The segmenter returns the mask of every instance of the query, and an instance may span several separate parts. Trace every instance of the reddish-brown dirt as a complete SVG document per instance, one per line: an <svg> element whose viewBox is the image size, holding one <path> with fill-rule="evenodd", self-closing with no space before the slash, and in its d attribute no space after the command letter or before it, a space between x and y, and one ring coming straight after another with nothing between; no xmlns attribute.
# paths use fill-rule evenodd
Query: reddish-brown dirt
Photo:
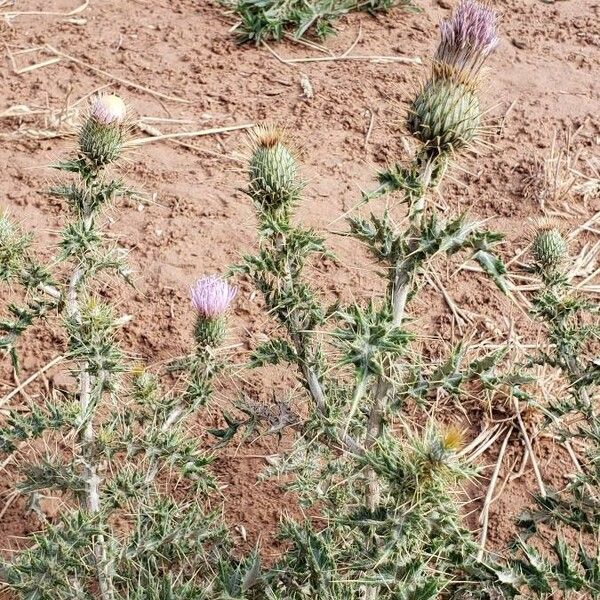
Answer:
<svg viewBox="0 0 600 600"><path fill-rule="evenodd" d="M164 133L259 122L266 119L284 123L297 137L308 185L298 217L325 234L339 261L315 266L320 288L331 297L347 300L382 294L383 287L356 241L335 234L344 230L344 221L333 221L357 202L361 190L373 187L375 170L406 155L401 136L404 105L426 72L426 67L396 62L355 60L283 64L266 47L237 46L229 30L232 22L217 5L201 0L103 0L70 17L34 14L3 18L3 12L36 11L66 12L77 5L68 0L0 2L0 37L21 67L54 57L49 51L16 55L19 50L49 45L84 63L66 59L18 75L4 50L0 75L0 112L21 105L40 113L0 119L0 204L37 235L40 256L49 257L65 215L62 207L43 193L54 174L46 167L73 145L63 133L53 138L51 132L69 128L55 119L58 111L101 88L120 93L139 116L183 120L179 123L144 121ZM502 44L491 60L485 95L493 123L491 148L461 161L440 189L439 204L455 213L466 209L508 236L504 251L508 259L526 246L527 219L542 214L536 197L524 193L527 176L537 159L548 155L554 132L580 128L578 146L590 156L599 149L600 55L600 5L597 0L493 0L502 17ZM244 149L243 131L171 142L157 141L131 150L125 168L126 179L141 193L138 199L117 204L110 212L110 231L130 252L137 288L108 292L133 319L125 329L124 344L128 352L152 364L183 354L191 343L191 313L186 293L191 280L204 273L222 272L255 244L253 209L240 189L245 180L239 158ZM275 483L256 482L266 454L277 452L276 442L262 440L229 451L216 463L229 524L246 528L250 545L260 536L267 555L276 551L270 538L282 514L295 510L293 499L281 493ZM325 42L335 55L344 52L361 33L352 55L430 57L435 46L438 20L448 15L452 1L418 0L423 11L417 14L395 10L381 16L352 15L338 22L338 35ZM524 329L523 342L532 330L527 317L478 274L462 271L443 280L457 304L479 315L469 328L475 344L487 335L499 343L508 336L510 314ZM524 476L507 485L492 508L489 542L499 546L509 536L513 520L536 486L529 463ZM414 329L448 345L454 335L448 308L437 290L426 286L411 308ZM243 282L232 318L231 342L253 347L269 325L251 288ZM38 328L22 348L22 380L60 352L50 334ZM224 383L218 401L244 393L264 402L287 394L276 375L267 375L267 380L252 378L245 388ZM538 459L547 482L561 487L572 467L553 445L538 444ZM0 531L6 548L8 536L35 531L39 523L18 500L1 516ZM271 46L283 58L326 56L306 46L285 42ZM573 225L583 222L599 209L598 202L580 203ZM506 464L518 469L523 448L515 435ZM215 406L195 425L200 436L218 419ZM0 382L0 396L15 386L7 365ZM305 75L315 94L307 99L299 82ZM471 496L485 493L489 468ZM153 91L186 99L182 102L156 96ZM486 465L495 462L494 451L483 457ZM472 523L475 527L479 503L475 502ZM48 379L65 377L55 369Z"/></svg>

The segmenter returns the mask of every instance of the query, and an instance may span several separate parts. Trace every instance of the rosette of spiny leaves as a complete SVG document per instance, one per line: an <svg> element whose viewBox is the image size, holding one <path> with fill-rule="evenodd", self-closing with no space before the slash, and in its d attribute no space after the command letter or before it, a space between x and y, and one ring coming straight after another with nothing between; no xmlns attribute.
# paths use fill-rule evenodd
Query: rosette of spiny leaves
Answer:
<svg viewBox="0 0 600 600"><path fill-rule="evenodd" d="M60 276L50 277L34 258L31 238L4 215L0 220L0 274L3 281L23 284L31 302L44 297L43 309L33 316L43 316L50 310L60 317L67 339L66 348L56 348L68 361L73 383L29 405L11 407L0 425L0 450L4 459L11 453L21 478L16 488L40 520L39 530L22 551L0 564L0 579L17 597L46 599L197 598L200 590L219 591L221 563L243 572L244 564L232 559L220 514L206 512L202 499L217 486L208 469L211 459L189 432L189 418L211 398L214 381L226 364L221 348L226 334L226 313L237 291L217 275L201 278L191 287L194 350L168 370L178 372L180 384L164 392L160 375L131 364L119 344L119 331L129 318L118 315L114 306L101 299L109 277L112 286L116 275L130 282L125 256L108 237L103 227L103 209L128 192L121 180L111 175L127 144L128 129L125 104L118 96L97 97L80 127L76 156L55 166L68 174L69 180L51 191L65 201L66 222L57 251ZM46 519L40 501L45 495L60 494L62 514ZM169 476L181 480L176 500L163 480ZM23 312L23 322L33 318ZM5 325L3 331L16 334Z"/></svg>
<svg viewBox="0 0 600 600"><path fill-rule="evenodd" d="M300 38L312 30L317 37L324 38L334 31L333 23L338 18L352 11L363 11L371 13L386 12L397 6L416 9L411 0L220 0L222 4L233 9L241 20L236 29L239 43L252 42L259 44L264 41L281 39L287 32L291 32L296 38Z"/></svg>
<svg viewBox="0 0 600 600"><path fill-rule="evenodd" d="M600 378L595 349L600 333L598 306L573 287L569 273L572 264L567 237L561 224L551 219L540 219L532 227L530 271L539 278L540 288L532 298L532 313L543 323L547 337L540 350L532 356L527 366L543 365L559 371L567 384L566 389L560 396L543 406L548 426L562 443L570 444L571 449L582 449L574 463L574 472L571 482L562 490L547 489L547 493L535 495L535 506L520 518L525 533L514 543L517 556L510 564L515 582L540 596L549 598L558 589L567 595L573 591L584 597L600 598L600 544L598 536L600 529L600 420L597 397Z"/></svg>

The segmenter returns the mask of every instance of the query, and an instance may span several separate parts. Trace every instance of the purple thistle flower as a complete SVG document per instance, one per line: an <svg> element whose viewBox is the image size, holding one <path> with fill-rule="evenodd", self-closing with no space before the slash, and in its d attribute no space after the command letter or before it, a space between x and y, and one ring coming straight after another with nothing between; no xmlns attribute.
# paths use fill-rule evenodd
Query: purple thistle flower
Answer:
<svg viewBox="0 0 600 600"><path fill-rule="evenodd" d="M224 314L237 293L237 288L233 287L224 279L217 275L201 277L191 288L191 300L193 306L200 316L206 319L216 319Z"/></svg>
<svg viewBox="0 0 600 600"><path fill-rule="evenodd" d="M126 112L126 106L122 99L116 95L112 94L110 95L104 95L97 97L92 105L91 112L91 116L98 122L104 125L118 124L122 123L125 118Z"/></svg>
<svg viewBox="0 0 600 600"><path fill-rule="evenodd" d="M487 56L495 49L499 42L496 23L496 12L492 9L480 4L474 0L460 0L458 7L450 18L440 23L441 40L435 56L436 60L462 70L476 72L482 65Z"/></svg>

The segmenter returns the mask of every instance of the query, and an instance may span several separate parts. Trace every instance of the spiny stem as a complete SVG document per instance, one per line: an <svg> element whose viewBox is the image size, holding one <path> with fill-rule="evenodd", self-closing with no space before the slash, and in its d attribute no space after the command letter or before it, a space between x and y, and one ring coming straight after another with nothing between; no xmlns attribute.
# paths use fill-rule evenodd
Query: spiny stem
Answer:
<svg viewBox="0 0 600 600"><path fill-rule="evenodd" d="M383 419L387 403L387 397L391 387L391 365L387 364L383 374L377 379L374 403L369 415L367 427L367 436L366 445L369 449L381 434ZM403 321L406 306L412 283L410 264L405 259L397 266L392 291L392 321L393 327L400 327ZM423 165L420 173L421 191L411 206L409 215L411 222L410 230L415 236L420 228L425 208L426 193L430 185L432 172L434 164L433 159L427 159ZM369 486L370 490L368 494L370 507L374 508L379 497L377 478L372 475Z"/></svg>
<svg viewBox="0 0 600 600"><path fill-rule="evenodd" d="M382 433L384 416L386 411L389 393L391 389L392 369L391 361L387 360L384 369L384 373L378 377L375 390L375 398L368 418L365 448L370 449ZM412 287L412 270L408 261L402 260L396 268L392 292L392 327L400 327L403 321L409 294ZM410 231L416 237L418 235L425 209L426 193L430 185L434 159L426 159L420 173L421 191L409 207ZM366 502L369 510L374 511L380 502L381 490L380 482L373 469L367 469L367 479ZM370 585L365 592L365 600L377 600L379 593L378 588Z"/></svg>
<svg viewBox="0 0 600 600"><path fill-rule="evenodd" d="M301 361L300 365L301 371L304 377L310 394L315 404L317 411L324 417L327 412L327 404L326 397L318 376L314 369L310 366L310 362L308 358L308 342L306 334L301 333L302 329L296 315L287 326L297 354ZM360 455L364 453L364 450L358 442L348 435L347 431L336 430L335 435L337 442L354 454ZM290 265L289 260L285 260L285 277L284 284L290 288L294 288L295 282ZM285 241L279 237L274 243L275 250L280 251L285 247Z"/></svg>
<svg viewBox="0 0 600 600"><path fill-rule="evenodd" d="M83 428L80 432L80 438L84 468L84 477L86 484L85 504L88 511L93 515L100 513L100 493L99 489L100 479L97 473L97 466L93 459L95 436L93 425L93 417L90 410L93 401L92 392L95 382L89 372L89 363L85 361L79 365L80 374L79 389L80 417ZM110 574L107 565L104 535L99 534L93 542L96 565L101 596L103 600L112 600L114 596L114 591ZM67 294L67 314L76 323L81 325L81 311L78 298L78 288L85 274L83 267L79 266L75 270L70 279ZM93 218L91 210L86 206L84 210L83 220L87 228L91 226Z"/></svg>
<svg viewBox="0 0 600 600"><path fill-rule="evenodd" d="M307 384L309 392L315 404L315 407L322 416L326 415L326 397L316 372L310 367L305 358L302 357L301 370ZM336 441L352 453L358 455L364 454L364 450L360 444L346 432L339 430L335 430ZM306 351L305 344L299 335L293 335L292 339L295 349L299 356L306 356Z"/></svg>
<svg viewBox="0 0 600 600"><path fill-rule="evenodd" d="M482 527L479 541L480 547L477 556L478 560L482 560L484 555L487 538L489 521L489 510L492 503L497 482L501 469L503 461L509 441L513 431L513 427L510 427L505 437L498 455L497 461L492 475L490 479L489 485L480 517L480 523Z"/></svg>

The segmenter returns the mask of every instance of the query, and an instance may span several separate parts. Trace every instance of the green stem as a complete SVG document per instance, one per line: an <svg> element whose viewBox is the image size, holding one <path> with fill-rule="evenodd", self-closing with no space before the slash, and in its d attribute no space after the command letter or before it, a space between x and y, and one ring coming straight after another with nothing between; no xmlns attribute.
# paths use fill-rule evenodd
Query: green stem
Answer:
<svg viewBox="0 0 600 600"><path fill-rule="evenodd" d="M325 417L327 413L327 399L317 373L311 365L311 361L309 348L310 344L307 334L303 332L296 316L287 322L283 323L289 334L299 359L299 366L303 375L310 395L319 414ZM335 442L354 454L359 455L364 453L362 446L345 431L336 430L334 434ZM286 286L291 290L295 285L295 279L289 261L285 260L285 276L282 284ZM286 240L278 235L276 239L271 240L274 252L282 254L286 245Z"/></svg>
<svg viewBox="0 0 600 600"><path fill-rule="evenodd" d="M377 378L374 403L369 415L366 444L367 448L371 447L382 432L382 425L387 403L388 394L391 388L392 365L388 362L383 374ZM396 266L393 277L392 290L392 327L400 327L403 321L409 294L412 287L412 267L409 261L403 259ZM419 233L426 204L426 193L431 183L431 177L434 165L434 159L427 159L422 166L420 175L421 185L420 193L413 201L409 209L410 229L411 234L416 237ZM374 496L368 501L373 508L379 496L374 481L368 496Z"/></svg>
<svg viewBox="0 0 600 600"><path fill-rule="evenodd" d="M357 374L357 381L354 389L350 411L343 431L344 435L346 435L349 429L353 417L357 410L366 390L368 377L368 371L362 367Z"/></svg>

